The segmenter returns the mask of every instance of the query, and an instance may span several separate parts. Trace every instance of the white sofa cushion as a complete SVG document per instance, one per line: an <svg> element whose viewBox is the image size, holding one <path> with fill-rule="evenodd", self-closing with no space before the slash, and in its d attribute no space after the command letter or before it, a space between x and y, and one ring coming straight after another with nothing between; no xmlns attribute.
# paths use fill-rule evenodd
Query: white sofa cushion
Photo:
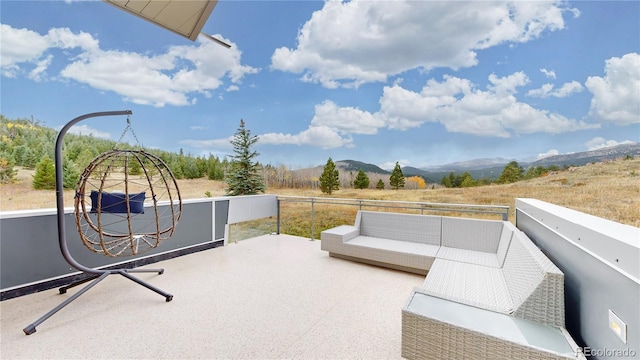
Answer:
<svg viewBox="0 0 640 360"><path fill-rule="evenodd" d="M454 261L473 264L486 266L495 268L499 268L501 264L497 255L492 253L448 247L441 246L436 257L439 259L449 260Z"/></svg>
<svg viewBox="0 0 640 360"><path fill-rule="evenodd" d="M420 255L432 257L435 257L438 251L439 246L427 244L378 238L366 236L359 236L345 242L350 245L356 245L369 247L375 249Z"/></svg>
<svg viewBox="0 0 640 360"><path fill-rule="evenodd" d="M366 236L408 242L431 244L439 246L441 239L441 217L437 216L432 216L412 214L406 214L379 212L360 211L359 227L361 236Z"/></svg>
<svg viewBox="0 0 640 360"><path fill-rule="evenodd" d="M503 227L503 221L448 217L442 217L442 240L441 245L444 246L469 250L486 252L496 254Z"/></svg>
<svg viewBox="0 0 640 360"><path fill-rule="evenodd" d="M432 265L422 287L427 294L453 301L490 310L506 313L513 311L513 303L503 274L502 269L473 264L441 259L436 259Z"/></svg>

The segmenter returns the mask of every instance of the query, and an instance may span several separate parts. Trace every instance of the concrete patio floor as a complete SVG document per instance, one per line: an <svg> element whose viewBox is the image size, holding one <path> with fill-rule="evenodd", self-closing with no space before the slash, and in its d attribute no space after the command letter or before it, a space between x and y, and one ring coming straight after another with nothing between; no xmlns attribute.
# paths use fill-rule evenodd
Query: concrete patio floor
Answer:
<svg viewBox="0 0 640 360"><path fill-rule="evenodd" d="M269 358L328 359L366 358L371 359L399 359L401 349L401 308L413 288L422 284L425 277L332 258L320 248L320 242L287 235L265 235L225 246L164 261L145 267L166 269L163 275L142 273L134 275L174 295L173 301L167 303L163 297L120 276L110 276L39 326L36 333L26 337L22 329L73 294L78 287L61 296L56 289L0 302L0 358L5 359L194 359L265 359Z"/></svg>

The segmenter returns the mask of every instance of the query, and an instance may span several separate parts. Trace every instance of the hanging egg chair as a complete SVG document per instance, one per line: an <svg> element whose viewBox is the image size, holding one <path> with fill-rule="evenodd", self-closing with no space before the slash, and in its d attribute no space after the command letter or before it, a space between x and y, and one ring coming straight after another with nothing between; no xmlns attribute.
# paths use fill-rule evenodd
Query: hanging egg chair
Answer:
<svg viewBox="0 0 640 360"><path fill-rule="evenodd" d="M182 202L176 180L165 162L157 156L140 149L119 149L115 148L99 155L85 168L80 177L76 188L75 203L75 217L77 229L84 245L91 251L110 257L138 255L155 248L172 236L182 213ZM129 131L140 148L141 146L128 118L127 125L118 141L118 145Z"/></svg>
<svg viewBox="0 0 640 360"><path fill-rule="evenodd" d="M96 157L83 171L77 184L75 196L75 220L81 240L89 250L111 257L137 255L155 248L173 235L182 213L182 202L176 180L167 165L158 157L143 150L124 150L115 148ZM56 192L58 235L58 242L62 255L69 265L81 271L82 275L76 274L72 283L59 288L60 294L64 294L70 289L90 281L87 285L50 311L22 330L27 335L35 333L36 327L110 275L118 274L163 296L168 303L174 296L136 277L130 273L163 273L165 269L136 268L126 265L122 267L95 268L87 267L76 260L69 251L66 235L63 181L63 160L62 149L65 135L73 125L88 118L132 114L131 110L90 113L77 117L66 124L58 134L55 147ZM129 130L142 149L127 117L127 126L117 144L119 144Z"/></svg>
<svg viewBox="0 0 640 360"><path fill-rule="evenodd" d="M137 255L153 249L172 236L182 212L181 196L175 178L165 163L158 157L143 150L127 150L113 149L98 156L85 169L81 175L76 189L75 204L75 218L78 232L83 243L89 250L111 257Z"/></svg>

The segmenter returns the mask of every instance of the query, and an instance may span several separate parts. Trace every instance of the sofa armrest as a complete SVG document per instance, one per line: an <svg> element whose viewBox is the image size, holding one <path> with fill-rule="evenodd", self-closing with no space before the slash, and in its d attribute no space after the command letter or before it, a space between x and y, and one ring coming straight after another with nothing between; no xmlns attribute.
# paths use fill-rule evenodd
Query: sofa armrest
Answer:
<svg viewBox="0 0 640 360"><path fill-rule="evenodd" d="M349 225L344 225L326 230L321 233L321 236L328 236L336 238L340 238L344 242L345 242L359 236L359 228Z"/></svg>
<svg viewBox="0 0 640 360"><path fill-rule="evenodd" d="M325 230L321 232L321 250L339 253L343 253L346 246L345 242L354 238L359 235L359 229L353 226L347 225L343 225L337 227Z"/></svg>
<svg viewBox="0 0 640 360"><path fill-rule="evenodd" d="M414 290L402 309L402 357L409 359L455 358L460 359L512 359L516 358L557 359L585 359L569 333L563 328L540 323L443 299L426 294L420 288Z"/></svg>

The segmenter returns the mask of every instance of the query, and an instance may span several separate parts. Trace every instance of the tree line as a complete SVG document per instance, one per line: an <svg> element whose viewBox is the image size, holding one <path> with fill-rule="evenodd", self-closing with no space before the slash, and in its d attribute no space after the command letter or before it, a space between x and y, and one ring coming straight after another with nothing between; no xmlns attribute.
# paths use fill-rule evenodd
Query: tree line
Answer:
<svg viewBox="0 0 640 360"><path fill-rule="evenodd" d="M331 194L335 191L340 189L340 173L331 157L329 157L318 180L319 187L322 192L327 194ZM397 161L389 177L389 186L393 189L397 190L405 187L406 181L401 168ZM356 189L365 189L370 187L371 182L368 175L361 169L360 169L349 185ZM375 184L375 189L383 189L387 186L382 179L379 179Z"/></svg>
<svg viewBox="0 0 640 360"><path fill-rule="evenodd" d="M309 169L293 171L282 165L261 165L255 158L260 154L250 149L258 140L257 136L252 136L241 119L240 126L231 141L235 153L222 159L210 154L206 156L194 156L184 153L182 149L177 153L154 149L145 150L157 156L164 161L177 179L196 179L206 177L210 180L223 180L227 182L227 195L241 195L262 192L268 187L283 188L305 188L318 189L329 194L341 188L370 189L426 189L427 184L424 178L417 176L405 177L398 161L390 175L364 172L361 168L356 174L338 168L330 157L319 175L317 169ZM35 189L53 189L55 185L55 174L53 161L54 145L58 132L41 125L39 121L24 119L9 120L0 114L0 182L5 183L13 181L16 173L15 166L36 170L32 184ZM74 188L81 172L97 156L116 147L129 146L89 135L67 134L63 148L64 188ZM474 179L468 171L457 175L452 172L441 179L439 186L454 188L488 185L492 183L505 184L538 177L559 169L556 165L531 167L525 170L516 160L506 165L499 177L494 181L490 179ZM430 184L433 189L437 184Z"/></svg>
<svg viewBox="0 0 640 360"><path fill-rule="evenodd" d="M41 125L39 121L24 119L16 119L12 120L0 115L0 182L7 183L15 180L16 166L37 170L34 176L33 187L37 189L50 189L55 187L55 178L53 166L54 148L58 131ZM136 148L128 144L118 144L117 142L88 135L67 134L64 139L63 149L64 183L65 188L74 188L82 169L86 168L94 158L100 154L115 148ZM227 158L221 159L211 154L207 156L196 156L185 154L182 150L178 153L155 149L144 150L155 155L164 161L177 179L192 179L206 177L211 180L224 180L226 171L230 168L230 162Z"/></svg>
<svg viewBox="0 0 640 360"><path fill-rule="evenodd" d="M488 178L478 179L474 179L469 172L464 172L461 174L456 175L452 172L442 178L440 184L448 188L459 188L486 185L494 183L501 184L506 184L540 177L544 176L550 172L561 170L557 165L550 165L549 167L539 166L531 166L526 170L515 161L511 161L506 165L498 178L494 181Z"/></svg>

